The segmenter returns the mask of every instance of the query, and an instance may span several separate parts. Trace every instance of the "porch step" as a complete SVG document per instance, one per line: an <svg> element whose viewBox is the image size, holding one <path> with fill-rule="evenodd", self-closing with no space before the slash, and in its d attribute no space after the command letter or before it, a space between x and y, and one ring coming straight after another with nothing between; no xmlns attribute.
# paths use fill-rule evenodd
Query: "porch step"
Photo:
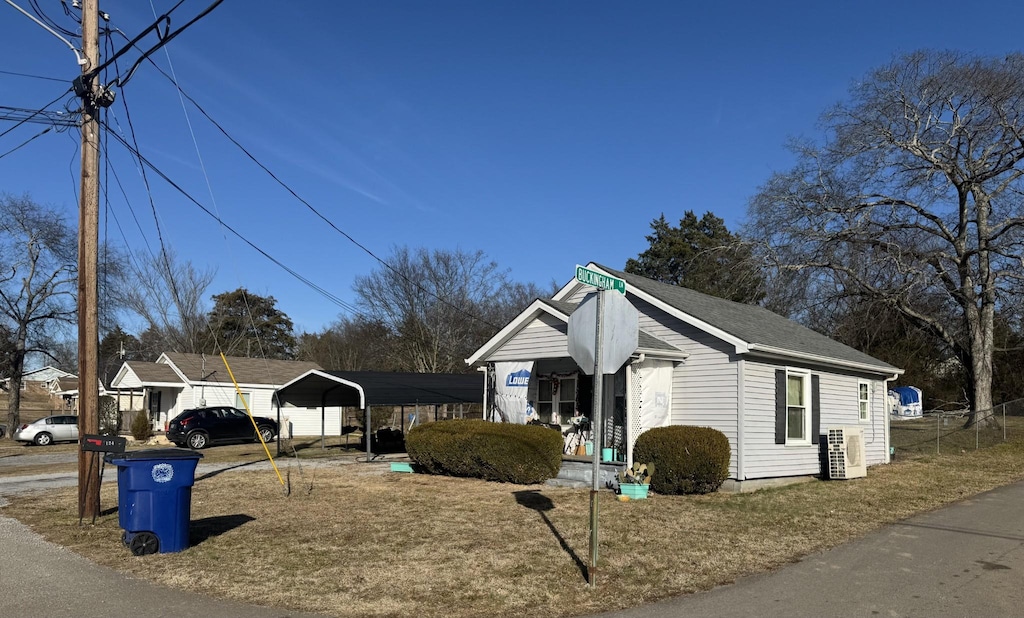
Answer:
<svg viewBox="0 0 1024 618"><path fill-rule="evenodd" d="M559 487L588 488L592 486L592 476L593 466L592 462L583 458L564 458L559 473L555 478L547 480L545 484ZM618 483L618 473L625 468L625 462L601 462L599 472L599 487L605 488Z"/></svg>

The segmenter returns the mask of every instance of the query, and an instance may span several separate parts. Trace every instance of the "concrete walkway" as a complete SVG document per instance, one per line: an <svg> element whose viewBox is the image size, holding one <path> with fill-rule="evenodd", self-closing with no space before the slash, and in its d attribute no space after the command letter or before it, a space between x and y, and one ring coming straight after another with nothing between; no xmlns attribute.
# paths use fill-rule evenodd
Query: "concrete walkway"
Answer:
<svg viewBox="0 0 1024 618"><path fill-rule="evenodd" d="M774 616L787 617L860 616L910 617L975 616L1024 616L1024 481L992 491L931 513L915 517L829 551L813 555L773 573L743 578L733 585L604 616L619 618L634 618Z"/></svg>

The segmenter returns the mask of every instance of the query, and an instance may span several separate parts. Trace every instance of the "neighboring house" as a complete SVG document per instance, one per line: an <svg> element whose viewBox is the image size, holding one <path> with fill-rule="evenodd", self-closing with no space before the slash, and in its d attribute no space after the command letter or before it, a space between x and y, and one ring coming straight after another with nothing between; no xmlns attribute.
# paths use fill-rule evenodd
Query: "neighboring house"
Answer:
<svg viewBox="0 0 1024 618"><path fill-rule="evenodd" d="M78 412L79 379L75 376L57 378L52 381L49 388L51 403L59 408ZM119 412L142 410L144 401L144 393L141 389L135 390L108 390L98 380L98 395L112 397L116 400Z"/></svg>
<svg viewBox="0 0 1024 618"><path fill-rule="evenodd" d="M51 366L46 366L41 368L24 372L22 378L21 390L27 390L33 388L49 391L54 380L59 378L74 377L74 374L61 370ZM10 378L3 378L4 390L9 390L10 386Z"/></svg>
<svg viewBox="0 0 1024 618"><path fill-rule="evenodd" d="M586 268L626 280L626 299L638 310L638 347L621 367L605 368L604 409L612 411L604 427L605 445L616 446L630 463L636 437L647 429L667 425L709 426L724 432L731 444L730 478L742 487L785 477L820 476L828 429L851 425L863 429L867 465L889 462L888 382L903 371L757 306L741 304L592 264ZM467 359L467 363L486 366L489 381L488 410L494 420L523 422L527 412L569 430L575 414L590 415L593 382L568 354L568 317L594 288L572 280L548 300L537 300Z"/></svg>
<svg viewBox="0 0 1024 618"><path fill-rule="evenodd" d="M316 363L255 358L227 357L230 371L238 385L238 391L220 355L164 353L154 362L126 361L111 381L111 390L125 389L142 391L144 398L142 409L147 410L155 430L164 430L167 422L181 412L191 408L224 405L245 409L247 402L252 415L276 417L276 407L272 405L272 395L276 389L309 370L320 368Z"/></svg>

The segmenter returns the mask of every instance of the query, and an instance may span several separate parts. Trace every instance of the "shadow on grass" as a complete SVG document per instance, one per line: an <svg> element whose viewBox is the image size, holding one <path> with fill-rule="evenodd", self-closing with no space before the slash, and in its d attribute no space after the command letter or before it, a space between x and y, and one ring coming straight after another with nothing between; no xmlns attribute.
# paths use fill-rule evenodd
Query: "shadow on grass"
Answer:
<svg viewBox="0 0 1024 618"><path fill-rule="evenodd" d="M249 522L254 521L254 517L244 514L236 514L232 515L222 515L193 520L190 525L190 544L197 545L209 539L213 538L240 527Z"/></svg>
<svg viewBox="0 0 1024 618"><path fill-rule="evenodd" d="M584 580L589 576L587 566L568 544L560 533L545 513L554 509L554 503L536 489L513 492L514 497L519 505L537 512L556 538L562 548L574 561Z"/></svg>
<svg viewBox="0 0 1024 618"><path fill-rule="evenodd" d="M200 476L195 477L194 482L211 478L224 472L257 464L258 463L262 463L262 459L261 461L244 462L208 472Z"/></svg>

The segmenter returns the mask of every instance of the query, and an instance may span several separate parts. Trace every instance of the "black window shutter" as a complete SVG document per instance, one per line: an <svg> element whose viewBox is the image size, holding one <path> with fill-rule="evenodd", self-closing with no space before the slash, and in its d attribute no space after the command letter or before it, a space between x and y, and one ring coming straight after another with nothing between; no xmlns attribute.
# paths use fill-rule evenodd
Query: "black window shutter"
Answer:
<svg viewBox="0 0 1024 618"><path fill-rule="evenodd" d="M777 369L775 377L776 386L775 409L775 444L786 444L787 400L787 392L786 371L782 369Z"/></svg>
<svg viewBox="0 0 1024 618"><path fill-rule="evenodd" d="M811 444L819 444L820 422L820 388L818 375L811 375L811 397L812 401L811 418Z"/></svg>

